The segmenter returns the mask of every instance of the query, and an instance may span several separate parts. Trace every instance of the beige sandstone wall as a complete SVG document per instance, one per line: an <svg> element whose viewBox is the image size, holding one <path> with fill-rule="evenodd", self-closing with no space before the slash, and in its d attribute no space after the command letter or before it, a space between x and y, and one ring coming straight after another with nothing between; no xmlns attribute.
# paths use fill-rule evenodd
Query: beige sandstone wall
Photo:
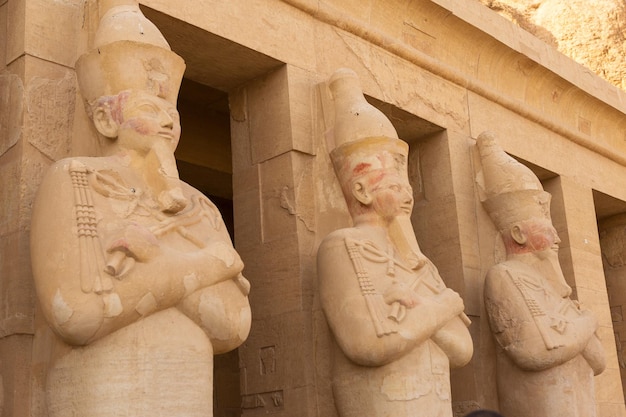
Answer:
<svg viewBox="0 0 626 417"><path fill-rule="evenodd" d="M479 164L473 142L482 130L494 130L506 151L532 164L545 180L545 189L554 194L553 217L563 241L561 254L564 270L579 300L597 313L609 359L608 370L597 379L599 417L625 416L622 390L600 253L595 214L610 211L593 198L600 193L620 202L626 202L626 95L476 2L445 0L326 0L244 0L192 2L186 8L167 0L143 0L147 17L155 21L175 50L186 59L188 78L226 92L230 102L236 241L252 285L253 326L251 336L239 352L243 415L334 416L328 381L329 337L316 295L315 254L317 245L328 232L348 224L349 218L327 156L327 134L333 123L323 82L337 67L349 66L359 74L365 92L389 116L402 138L410 143L417 202L413 220L423 251L438 265L446 282L464 297L477 353L470 365L453 374L453 401L458 414L479 406L496 408L492 341L482 307L482 284L485 272L501 254L493 227L477 199L473 178ZM51 162L68 155L97 153L96 143L76 94L74 61L86 48L96 20L93 1L0 0L0 43L0 238L0 297L0 373L4 389L3 416L45 417L42 376L51 344L37 317L30 274L28 240L30 206L42 172ZM230 374L235 366L231 357L218 371Z"/></svg>

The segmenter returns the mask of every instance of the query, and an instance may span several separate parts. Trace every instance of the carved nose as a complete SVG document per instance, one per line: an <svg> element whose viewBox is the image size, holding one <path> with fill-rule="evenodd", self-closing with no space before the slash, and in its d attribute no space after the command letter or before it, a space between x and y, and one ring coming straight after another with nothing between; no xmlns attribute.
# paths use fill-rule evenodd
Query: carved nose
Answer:
<svg viewBox="0 0 626 417"><path fill-rule="evenodd" d="M163 111L161 111L161 126L167 128L172 129L174 125L174 123L173 119L167 112Z"/></svg>
<svg viewBox="0 0 626 417"><path fill-rule="evenodd" d="M404 199L405 204L413 204L413 200L412 189L411 187L408 187L404 189L405 193L405 201Z"/></svg>

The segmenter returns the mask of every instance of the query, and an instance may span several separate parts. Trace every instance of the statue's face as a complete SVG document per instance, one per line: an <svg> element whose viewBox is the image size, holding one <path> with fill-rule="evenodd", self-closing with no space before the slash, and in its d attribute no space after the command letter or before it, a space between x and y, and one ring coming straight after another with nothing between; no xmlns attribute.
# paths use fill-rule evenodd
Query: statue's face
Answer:
<svg viewBox="0 0 626 417"><path fill-rule="evenodd" d="M380 217L386 220L391 220L398 216L411 214L413 207L413 199L412 188L406 179L394 174L387 173L379 180L374 184L370 185L370 194L372 198L372 207Z"/></svg>
<svg viewBox="0 0 626 417"><path fill-rule="evenodd" d="M166 145L173 153L179 141L181 130L179 115L175 106L169 102L161 98L139 90L133 90L122 94L129 94L126 98L120 101L121 114L117 140L120 147L141 152L146 152L157 145Z"/></svg>
<svg viewBox="0 0 626 417"><path fill-rule="evenodd" d="M546 219L534 219L525 221L523 227L527 240L526 245L529 251L539 254L544 253L549 254L550 252L554 253L558 252L561 240L550 220Z"/></svg>

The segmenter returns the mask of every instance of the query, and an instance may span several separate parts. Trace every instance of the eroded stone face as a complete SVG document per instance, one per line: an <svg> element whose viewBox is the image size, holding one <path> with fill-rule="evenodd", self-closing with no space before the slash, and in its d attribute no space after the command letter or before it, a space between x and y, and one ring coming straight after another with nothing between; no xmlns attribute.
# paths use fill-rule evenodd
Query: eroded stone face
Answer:
<svg viewBox="0 0 626 417"><path fill-rule="evenodd" d="M408 147L396 137L359 137L368 130L358 130L368 126L377 134L390 124L376 121L383 114L363 108L364 100L351 99L345 95L363 96L350 71L342 70L333 77L332 86L337 113L336 122L342 128L334 138L340 144L331 154L355 227L337 230L326 237L319 247L317 260L321 305L336 342L337 351L332 372L333 388L337 409L341 417L372 415L412 416L418 410L426 416L452 416L449 373L450 367L462 366L470 360L473 349L467 326L470 322L463 313L463 303L459 295L445 286L435 267L420 251L409 218L414 199L407 178ZM349 133L349 122L357 124L357 135ZM360 103L358 113L348 103ZM346 77L346 83L342 83L341 77Z"/></svg>
<svg viewBox="0 0 626 417"><path fill-rule="evenodd" d="M477 146L491 148L489 155L481 149L486 200L485 207L499 229L506 247L506 260L490 268L485 281L484 297L491 330L497 344L497 383L500 408L504 415L515 417L529 416L596 415L593 376L603 372L606 365L604 350L597 335L598 321L590 311L584 309L570 297L572 291L566 282L558 260L558 246L560 240L550 220L549 209L544 216L540 216L546 199L541 197L545 192L537 187L538 181L525 181L523 176L512 177L509 173L519 171L522 165L496 147L493 135L486 133L478 137ZM498 174L501 178L488 178Z"/></svg>
<svg viewBox="0 0 626 417"><path fill-rule="evenodd" d="M232 244L220 213L212 202L197 190L179 180L173 153L180 136L180 123L172 91L160 95L161 88L154 88L154 74L150 72L148 85L140 79L128 89L101 96L91 102L93 121L97 131L112 142L107 156L65 158L51 166L41 184L33 211L31 246L34 279L41 307L50 327L69 348L61 350L48 374L47 398L50 415L54 417L79 415L102 416L165 414L170 415L201 416L211 415L213 354L232 350L244 341L250 329L249 284L242 274L243 264ZM119 61L110 69L111 56L132 57L132 47L140 48L139 60L145 60L153 49L164 63L171 54L173 62L161 68L178 68L179 57L158 45L138 45L122 42L106 44L110 57L100 62L102 71L95 73L78 71L81 77L97 77L119 67ZM124 9L140 14L136 3L131 1ZM173 76L162 78L170 87ZM116 55L116 47L124 49L124 54ZM118 82L124 77L115 73ZM86 83L92 86L107 82Z"/></svg>

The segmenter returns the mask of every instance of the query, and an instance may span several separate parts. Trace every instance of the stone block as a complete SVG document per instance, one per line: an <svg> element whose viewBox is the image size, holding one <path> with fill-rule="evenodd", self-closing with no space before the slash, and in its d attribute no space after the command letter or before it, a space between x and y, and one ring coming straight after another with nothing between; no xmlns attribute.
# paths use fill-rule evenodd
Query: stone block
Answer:
<svg viewBox="0 0 626 417"><path fill-rule="evenodd" d="M285 239L266 242L260 247L253 251L242 248L241 255L245 265L244 273L251 282L252 289L249 297L252 308L253 317L259 319L292 311L298 311L302 309L302 283L300 257L296 239Z"/></svg>
<svg viewBox="0 0 626 417"><path fill-rule="evenodd" d="M317 122L314 111L316 98L315 77L313 73L303 70L296 66L288 65L287 70L289 97L290 119L292 135L292 149L311 155L316 155L316 146L314 139L315 126Z"/></svg>
<svg viewBox="0 0 626 417"><path fill-rule="evenodd" d="M63 78L32 77L25 89L25 104L28 109L25 122L25 136L32 145L53 161L69 156L72 137L76 94L76 83L73 71L67 70Z"/></svg>
<svg viewBox="0 0 626 417"><path fill-rule="evenodd" d="M4 34L8 33L7 30L7 13L8 11L7 0L2 0L0 6L0 29ZM7 37L3 36L0 40L0 71L4 70L7 64L6 58L7 52Z"/></svg>
<svg viewBox="0 0 626 417"><path fill-rule="evenodd" d="M237 349L224 354L214 356L214 417L218 417L241 416L240 410L241 402L239 370L239 358Z"/></svg>
<svg viewBox="0 0 626 417"><path fill-rule="evenodd" d="M597 222L595 212L592 190L567 177L559 177L544 182L544 189L552 195L552 208L554 227L561 233L567 228L568 243L562 247L569 246L594 253L599 255L600 251Z"/></svg>
<svg viewBox="0 0 626 417"><path fill-rule="evenodd" d="M16 74L11 73L3 70L0 74L0 156L17 143L22 134L22 124L24 93L24 87L21 78ZM6 9L6 5L1 7Z"/></svg>
<svg viewBox="0 0 626 417"><path fill-rule="evenodd" d="M9 64L24 54L26 50L26 6L27 0L13 0L6 3L7 12L6 17L7 21L6 32L6 64Z"/></svg>
<svg viewBox="0 0 626 417"><path fill-rule="evenodd" d="M576 293L578 301L580 302L583 308L593 311L601 326L612 327L612 323L611 316L606 289L600 282L596 287L588 287L580 285L576 285Z"/></svg>
<svg viewBox="0 0 626 417"><path fill-rule="evenodd" d="M266 414L272 412L281 412L285 415L308 415L313 410L307 410L307 395L303 395L301 389L309 385L311 380L312 365L306 358L311 358L310 317L304 311L285 314L278 314L270 318L255 320L252 331L246 342L240 349L239 354L244 367L242 371L242 390L244 414Z"/></svg>
<svg viewBox="0 0 626 417"><path fill-rule="evenodd" d="M238 249L246 251L248 247L251 251L262 243L260 195L260 180L259 165L254 166L236 171L233 175L233 206L235 222L235 242Z"/></svg>
<svg viewBox="0 0 626 417"><path fill-rule="evenodd" d="M332 337L325 317L318 302L316 302L312 313L313 333L312 331L315 356L314 357L316 388L316 397L319 416L338 417L334 403L331 383L332 343Z"/></svg>
<svg viewBox="0 0 626 417"><path fill-rule="evenodd" d="M575 286L605 290L606 288L606 284L602 267L602 260L599 254L582 249L572 248L564 248L563 252L571 251L571 262ZM563 268L565 271L566 265L561 256L559 256Z"/></svg>
<svg viewBox="0 0 626 417"><path fill-rule="evenodd" d="M625 411L623 403L613 402L601 402L603 403L598 403L596 408L598 416L605 417L622 417L626 415L626 411Z"/></svg>
<svg viewBox="0 0 626 417"><path fill-rule="evenodd" d="M183 8L167 0L142 0L141 4L167 14L204 30L242 45L286 63L297 63L300 68L311 69L315 68L317 58L313 46L318 40L315 28L318 21L284 1L258 2L240 2L212 3L210 8L201 3L192 3ZM306 0L310 10L316 11L317 4L313 5L310 0Z"/></svg>
<svg viewBox="0 0 626 417"><path fill-rule="evenodd" d="M318 38L326 41L316 44L318 59L318 72L330 76L339 66L353 69L359 77L364 94L395 106L431 123L461 132L469 132L469 119L465 88L441 78L420 67L418 62L411 62L411 56L396 57L385 49L367 42L373 39L369 36L359 37L349 32L339 31L333 28L320 27ZM328 49L326 44L333 44L334 48Z"/></svg>
<svg viewBox="0 0 626 417"><path fill-rule="evenodd" d="M231 146L231 151L233 156L232 163L233 172L236 173L240 170L247 169L252 165L250 134L250 129L248 117L248 110L247 99L248 93L247 88L242 87L237 89L229 94L230 124Z"/></svg>
<svg viewBox="0 0 626 417"><path fill-rule="evenodd" d="M72 68L77 58L79 33L83 19L82 15L84 2L77 0L72 0L53 2L43 0L25 1L25 53ZM21 4L22 0L18 0Z"/></svg>
<svg viewBox="0 0 626 417"><path fill-rule="evenodd" d="M288 71L285 66L250 84L247 89L247 112L249 119L249 126L252 160L253 164L262 162L291 150L293 137L288 80Z"/></svg>
<svg viewBox="0 0 626 417"><path fill-rule="evenodd" d="M0 283L0 295L3 300L3 308L0 317L0 337L5 337L16 334L33 334L34 292L30 262L29 237L27 232L21 231L16 231L3 236L0 240L0 263L3 271Z"/></svg>
<svg viewBox="0 0 626 417"><path fill-rule="evenodd" d="M263 242L270 242L278 239L282 240L291 237L295 237L296 229L297 211L295 206L294 171L292 153L286 153L260 164L260 176L262 223Z"/></svg>
<svg viewBox="0 0 626 417"><path fill-rule="evenodd" d="M19 209L20 221L20 230L29 231L30 227L31 213L34 200L39 186L46 171L52 162L48 159L32 146L25 144L23 149L21 175L20 193L19 197L20 205Z"/></svg>
<svg viewBox="0 0 626 417"><path fill-rule="evenodd" d="M3 415L15 417L32 417L31 410L31 405L28 396L31 390L30 384L31 366L32 335L12 335L14 336L0 338L0 356L2 359L0 363L0 386L2 402L0 402L0 407L3 411Z"/></svg>
<svg viewBox="0 0 626 417"><path fill-rule="evenodd" d="M601 342L604 347L606 358L607 368L619 369L620 367L618 360L618 354L616 348L615 337L612 326L600 326L596 332Z"/></svg>
<svg viewBox="0 0 626 417"><path fill-rule="evenodd" d="M19 214L20 200L21 166L21 146L14 146L0 158L0 200L2 203L0 206L0 237L2 237L19 230L20 220Z"/></svg>

